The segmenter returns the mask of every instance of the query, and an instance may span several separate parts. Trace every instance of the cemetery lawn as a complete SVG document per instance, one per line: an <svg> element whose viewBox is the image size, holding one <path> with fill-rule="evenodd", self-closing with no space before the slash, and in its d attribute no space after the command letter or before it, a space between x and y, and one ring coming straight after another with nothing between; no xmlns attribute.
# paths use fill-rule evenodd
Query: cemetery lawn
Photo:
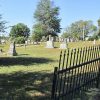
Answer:
<svg viewBox="0 0 100 100"><path fill-rule="evenodd" d="M59 56L61 49L59 49L59 43L54 43L56 44L56 48L52 49L49 49L45 48L45 43L41 43L40 45L29 45L25 47L24 45L18 46L16 48L18 55L14 57L9 57L7 54L8 49L9 51L9 44L1 45L0 44L0 49L2 48L4 53L0 54L0 100L21 100L50 100L51 87L52 81L52 75L54 68L58 66L59 58ZM77 42L75 43L70 43L68 44L68 48L72 49L73 48L78 48L82 47L89 46L93 45L93 42ZM100 41L96 41L96 45L100 45Z"/></svg>

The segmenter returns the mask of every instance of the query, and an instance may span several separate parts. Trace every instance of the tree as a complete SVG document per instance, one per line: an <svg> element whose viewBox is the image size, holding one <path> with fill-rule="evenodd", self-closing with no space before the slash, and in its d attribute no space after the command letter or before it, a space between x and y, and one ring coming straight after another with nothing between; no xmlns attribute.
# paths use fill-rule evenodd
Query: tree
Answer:
<svg viewBox="0 0 100 100"><path fill-rule="evenodd" d="M25 43L25 41L28 37L30 33L30 29L27 27L28 26L22 23L18 23L17 25L12 26L9 36L10 36L11 40L13 40L17 43Z"/></svg>
<svg viewBox="0 0 100 100"><path fill-rule="evenodd" d="M5 25L7 22L3 20L2 19L2 15L0 13L0 33L3 32L5 32L6 26Z"/></svg>
<svg viewBox="0 0 100 100"><path fill-rule="evenodd" d="M100 19L98 19L98 27L99 29L98 34L98 38L100 38Z"/></svg>
<svg viewBox="0 0 100 100"><path fill-rule="evenodd" d="M11 30L9 35L10 35L11 38L15 39L17 37L22 37L20 36L27 38L28 38L28 37L30 33L30 29L27 27L28 26L22 23L18 23L17 25L12 26Z"/></svg>
<svg viewBox="0 0 100 100"><path fill-rule="evenodd" d="M67 27L66 29L61 36L64 38L72 37L71 34L71 27Z"/></svg>
<svg viewBox="0 0 100 100"><path fill-rule="evenodd" d="M37 8L34 14L34 18L36 19L36 23L33 27L33 34L36 34L34 35L39 34L40 34L40 37L44 35L46 36L50 34L50 35L54 35L60 32L60 19L58 18L59 12L59 8L54 6L50 0L40 0L40 1L37 6ZM36 30L39 29L38 31Z"/></svg>
<svg viewBox="0 0 100 100"><path fill-rule="evenodd" d="M1 33L5 32L6 26L5 25L7 22L3 20L2 19L2 15L0 13L0 33ZM1 42L2 36L0 36L0 44Z"/></svg>
<svg viewBox="0 0 100 100"><path fill-rule="evenodd" d="M96 31L97 31L97 27L94 25L93 24L91 20L86 21L81 20L77 21L71 24L68 31L67 29L66 32L68 35L70 29L70 33L73 38L76 39L81 40L79 39L84 40L87 35L92 34Z"/></svg>
<svg viewBox="0 0 100 100"><path fill-rule="evenodd" d="M46 30L45 32L46 28L45 25L37 24L36 25L35 23L33 32L32 37L34 41L40 41L43 35L44 37L46 33Z"/></svg>

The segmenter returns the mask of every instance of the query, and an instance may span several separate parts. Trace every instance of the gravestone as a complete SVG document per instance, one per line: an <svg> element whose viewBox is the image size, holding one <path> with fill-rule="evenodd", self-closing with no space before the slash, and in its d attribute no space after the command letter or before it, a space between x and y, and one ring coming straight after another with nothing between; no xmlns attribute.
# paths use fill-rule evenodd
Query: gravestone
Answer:
<svg viewBox="0 0 100 100"><path fill-rule="evenodd" d="M38 45L38 42L33 42L34 45Z"/></svg>
<svg viewBox="0 0 100 100"><path fill-rule="evenodd" d="M51 37L51 41L54 41L54 39L55 38Z"/></svg>
<svg viewBox="0 0 100 100"><path fill-rule="evenodd" d="M3 38L1 41L1 44L6 44L6 42Z"/></svg>
<svg viewBox="0 0 100 100"><path fill-rule="evenodd" d="M41 42L45 42L46 41L46 37L44 36L42 36Z"/></svg>
<svg viewBox="0 0 100 100"><path fill-rule="evenodd" d="M70 42L70 38L68 36L67 41L68 42Z"/></svg>
<svg viewBox="0 0 100 100"><path fill-rule="evenodd" d="M15 47L15 42L14 42L10 44L10 49L9 47L8 55L12 56L16 56L17 55Z"/></svg>
<svg viewBox="0 0 100 100"><path fill-rule="evenodd" d="M60 44L60 49L66 49L67 47L67 39L65 37L64 41Z"/></svg>
<svg viewBox="0 0 100 100"><path fill-rule="evenodd" d="M46 48L54 48L53 36L52 38L50 34L49 36L49 41L46 42Z"/></svg>
<svg viewBox="0 0 100 100"><path fill-rule="evenodd" d="M70 42L73 42L73 38L70 38Z"/></svg>
<svg viewBox="0 0 100 100"><path fill-rule="evenodd" d="M28 41L25 41L25 45L28 45Z"/></svg>
<svg viewBox="0 0 100 100"><path fill-rule="evenodd" d="M96 44L96 40L94 40L93 43L94 46Z"/></svg>
<svg viewBox="0 0 100 100"><path fill-rule="evenodd" d="M29 39L27 40L28 44L31 44L31 40Z"/></svg>

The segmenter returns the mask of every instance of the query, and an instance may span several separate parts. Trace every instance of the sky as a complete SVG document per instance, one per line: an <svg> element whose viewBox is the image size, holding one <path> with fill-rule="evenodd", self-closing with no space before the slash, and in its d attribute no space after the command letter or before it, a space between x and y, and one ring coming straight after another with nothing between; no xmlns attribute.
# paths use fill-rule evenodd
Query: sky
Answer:
<svg viewBox="0 0 100 100"><path fill-rule="evenodd" d="M59 7L60 9L59 13L59 17L61 20L61 27L63 30L72 23L79 20L92 20L95 25L97 26L97 21L100 17L100 0L52 0L54 3L54 5ZM4 21L5 19L8 23L7 22L7 26L12 26L17 24L18 23L22 23L26 24L32 31L32 26L35 24L34 13L36 9L37 5L39 1L40 0L0 0L0 15L1 13ZM6 34L8 34L10 32L10 28L9 27Z"/></svg>

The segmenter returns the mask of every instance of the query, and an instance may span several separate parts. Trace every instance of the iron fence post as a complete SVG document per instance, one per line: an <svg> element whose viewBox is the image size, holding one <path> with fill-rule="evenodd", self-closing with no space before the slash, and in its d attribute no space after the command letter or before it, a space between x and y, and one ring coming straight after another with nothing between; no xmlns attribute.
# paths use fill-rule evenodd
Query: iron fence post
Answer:
<svg viewBox="0 0 100 100"><path fill-rule="evenodd" d="M54 70L53 79L52 90L51 94L52 92L51 96L51 100L55 100L55 93L56 85L57 77L57 73L58 67L55 67Z"/></svg>
<svg viewBox="0 0 100 100"><path fill-rule="evenodd" d="M99 88L100 78L100 62L99 60L98 69L98 74L97 79L96 88Z"/></svg>

